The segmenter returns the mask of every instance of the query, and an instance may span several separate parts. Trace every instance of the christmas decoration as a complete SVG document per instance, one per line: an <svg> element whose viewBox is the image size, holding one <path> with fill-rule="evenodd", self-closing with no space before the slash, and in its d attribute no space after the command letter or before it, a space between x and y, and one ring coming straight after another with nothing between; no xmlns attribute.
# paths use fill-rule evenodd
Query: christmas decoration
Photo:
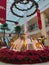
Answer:
<svg viewBox="0 0 49 65"><path fill-rule="evenodd" d="M38 8L37 12L38 24L39 29L41 30L42 29L42 25L40 13L40 10Z"/></svg>
<svg viewBox="0 0 49 65"><path fill-rule="evenodd" d="M5 24L6 23L5 19L6 21L6 0L0 0L0 23Z"/></svg>
<svg viewBox="0 0 49 65"><path fill-rule="evenodd" d="M17 24L18 26L18 22L14 22L16 26Z"/></svg>

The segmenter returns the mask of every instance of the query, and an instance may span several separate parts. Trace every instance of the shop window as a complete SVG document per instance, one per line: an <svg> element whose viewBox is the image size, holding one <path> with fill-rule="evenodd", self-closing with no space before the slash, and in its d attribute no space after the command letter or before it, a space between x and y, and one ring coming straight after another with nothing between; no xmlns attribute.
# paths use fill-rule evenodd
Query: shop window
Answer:
<svg viewBox="0 0 49 65"><path fill-rule="evenodd" d="M46 27L49 26L49 18L47 18L45 22L46 23Z"/></svg>
<svg viewBox="0 0 49 65"><path fill-rule="evenodd" d="M38 29L38 24L37 23L33 23L35 24L31 24L28 28L28 32L29 30L30 32Z"/></svg>

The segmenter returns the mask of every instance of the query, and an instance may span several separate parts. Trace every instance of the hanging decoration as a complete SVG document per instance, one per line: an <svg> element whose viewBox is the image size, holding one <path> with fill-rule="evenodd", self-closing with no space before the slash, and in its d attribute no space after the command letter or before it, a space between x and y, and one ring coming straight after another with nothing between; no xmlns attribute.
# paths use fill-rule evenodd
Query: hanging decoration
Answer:
<svg viewBox="0 0 49 65"><path fill-rule="evenodd" d="M34 0L14 0L14 1L11 6L11 8L10 8L12 13L14 14L12 15L16 15L15 16L23 18L24 16L25 15L20 15L13 11L15 10L12 8L16 7L14 8L17 9L22 12L25 11L27 11L31 9L35 6L35 10L30 14L26 15L26 17L33 16L31 15L35 14L38 8L38 3ZM29 4L30 1L32 4L31 6L25 9L24 7L23 9L18 7L17 6L18 2L19 3L24 5ZM26 5L26 7L27 7L27 6Z"/></svg>
<svg viewBox="0 0 49 65"><path fill-rule="evenodd" d="M39 29L41 30L42 29L42 25L40 13L40 10L38 8L37 12L38 24Z"/></svg>
<svg viewBox="0 0 49 65"><path fill-rule="evenodd" d="M5 24L6 22L6 0L0 0L0 23Z"/></svg>
<svg viewBox="0 0 49 65"><path fill-rule="evenodd" d="M6 20L6 21L14 23L16 25L18 25L18 22L16 21L10 20Z"/></svg>
<svg viewBox="0 0 49 65"><path fill-rule="evenodd" d="M16 26L17 24L18 26L18 22L14 22Z"/></svg>

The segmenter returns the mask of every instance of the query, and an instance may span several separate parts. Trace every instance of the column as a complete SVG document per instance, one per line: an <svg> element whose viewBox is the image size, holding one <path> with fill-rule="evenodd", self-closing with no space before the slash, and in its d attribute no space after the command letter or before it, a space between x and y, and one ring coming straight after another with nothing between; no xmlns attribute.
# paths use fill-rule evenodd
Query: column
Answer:
<svg viewBox="0 0 49 65"><path fill-rule="evenodd" d="M45 44L46 46L49 45L48 42L48 40L46 28L45 23L46 19L46 15L43 13L41 13L41 17L42 23L42 30L41 31L42 35L44 35L47 39L45 40Z"/></svg>
<svg viewBox="0 0 49 65"><path fill-rule="evenodd" d="M27 22L25 22L24 25L24 33L27 33ZM27 12L25 11L24 11L24 19L25 21L27 19L26 14L27 16Z"/></svg>
<svg viewBox="0 0 49 65"><path fill-rule="evenodd" d="M27 21L24 25L24 33L27 33Z"/></svg>
<svg viewBox="0 0 49 65"><path fill-rule="evenodd" d="M27 34L28 36L27 31L27 22L25 22L24 25L24 32L26 35L25 34L25 39L27 39ZM24 19L26 20L27 19L26 14L27 16L27 12L25 10L24 15ZM26 44L27 46L27 51L29 49L29 45L28 44ZM29 43L27 41L26 41L26 43Z"/></svg>

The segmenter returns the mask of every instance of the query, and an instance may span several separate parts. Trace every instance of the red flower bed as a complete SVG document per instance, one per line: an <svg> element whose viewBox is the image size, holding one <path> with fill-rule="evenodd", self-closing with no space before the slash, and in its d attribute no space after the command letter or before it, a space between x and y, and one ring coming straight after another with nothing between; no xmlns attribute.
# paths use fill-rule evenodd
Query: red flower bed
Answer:
<svg viewBox="0 0 49 65"><path fill-rule="evenodd" d="M32 50L28 50L25 52L26 51L22 52L24 51L18 52L16 52L12 50L6 49L8 48L2 49L0 51L0 61L8 63L17 64L27 64L40 63L49 61L49 51L47 47L43 50L37 50L39 51Z"/></svg>

